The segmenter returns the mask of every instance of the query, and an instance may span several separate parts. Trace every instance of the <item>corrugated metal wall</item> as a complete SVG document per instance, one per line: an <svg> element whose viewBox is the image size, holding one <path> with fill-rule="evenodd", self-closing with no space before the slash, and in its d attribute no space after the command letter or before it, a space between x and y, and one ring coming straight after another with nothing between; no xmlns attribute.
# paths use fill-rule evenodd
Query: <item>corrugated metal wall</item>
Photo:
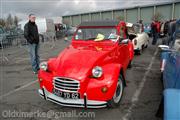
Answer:
<svg viewBox="0 0 180 120"><path fill-rule="evenodd" d="M74 15L76 16L72 16L72 26L75 26L80 24L81 23L80 16L81 15Z"/></svg>
<svg viewBox="0 0 180 120"><path fill-rule="evenodd" d="M73 15L67 16L63 16L63 19L64 23L69 24L73 26L77 26L79 24L83 21L98 20L104 20L119 19L123 19L128 22L135 23L140 19L142 19L144 23L149 23L152 21L152 17L153 17L155 13L159 13L160 14L162 19L160 20L168 20L174 18L180 18L180 2L176 2L178 3L166 4L164 5L148 6L132 8L116 10L103 11L95 12L90 13Z"/></svg>
<svg viewBox="0 0 180 120"><path fill-rule="evenodd" d="M89 21L90 20L89 15L90 14L83 14L81 17L81 21Z"/></svg>
<svg viewBox="0 0 180 120"><path fill-rule="evenodd" d="M130 9L126 10L126 21L132 23L136 23L138 20L138 9L137 8L135 9Z"/></svg>
<svg viewBox="0 0 180 120"><path fill-rule="evenodd" d="M101 13L92 13L91 16L91 20L100 20L101 19L100 16L101 18L100 14Z"/></svg>
<svg viewBox="0 0 180 120"><path fill-rule="evenodd" d="M175 6L174 17L176 18L180 18L180 3L176 3Z"/></svg>
<svg viewBox="0 0 180 120"><path fill-rule="evenodd" d="M103 12L101 13L102 17L102 20L111 20L112 18L112 11L107 11L109 12Z"/></svg>
<svg viewBox="0 0 180 120"><path fill-rule="evenodd" d="M122 10L117 10L113 11L113 19L118 19L120 17L124 18L124 11Z"/></svg>
<svg viewBox="0 0 180 120"><path fill-rule="evenodd" d="M154 7L143 7L145 8L141 8L141 14L140 12L141 16L140 14L142 21L143 19L143 22L147 23L151 23L153 14L154 14Z"/></svg>
<svg viewBox="0 0 180 120"><path fill-rule="evenodd" d="M172 5L165 5L161 6L157 6L156 11L156 12L161 14L162 16L162 20L168 20L172 18Z"/></svg>

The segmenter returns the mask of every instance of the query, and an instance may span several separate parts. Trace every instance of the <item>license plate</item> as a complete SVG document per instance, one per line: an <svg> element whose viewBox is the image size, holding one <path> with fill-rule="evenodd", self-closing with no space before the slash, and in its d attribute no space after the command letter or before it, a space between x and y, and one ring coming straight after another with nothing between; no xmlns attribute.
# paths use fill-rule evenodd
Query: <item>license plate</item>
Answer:
<svg viewBox="0 0 180 120"><path fill-rule="evenodd" d="M55 89L54 88L53 92L56 96L61 97L65 99L79 99L80 98L80 94L78 93L73 93L65 92Z"/></svg>

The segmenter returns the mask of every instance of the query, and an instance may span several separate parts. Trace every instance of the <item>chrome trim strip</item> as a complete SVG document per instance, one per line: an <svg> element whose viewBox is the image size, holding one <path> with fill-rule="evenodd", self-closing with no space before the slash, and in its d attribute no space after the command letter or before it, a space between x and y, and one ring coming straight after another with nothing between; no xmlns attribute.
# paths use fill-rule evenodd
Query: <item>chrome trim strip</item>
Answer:
<svg viewBox="0 0 180 120"><path fill-rule="evenodd" d="M53 102L62 106L73 107L85 107L84 104L84 99L76 99L78 100L70 99L64 99L53 94L49 92L44 88L43 88L45 92L46 95L45 95L47 98L47 100ZM99 101L91 100L87 100L87 108L102 108L107 107L107 102L105 101ZM42 89L39 89L38 91L40 96L42 97L44 96L43 93Z"/></svg>
<svg viewBox="0 0 180 120"><path fill-rule="evenodd" d="M80 82L76 80L70 78L62 77L54 77L53 80L53 84L55 89L58 89L62 91L69 92L78 92L78 91L80 88Z"/></svg>

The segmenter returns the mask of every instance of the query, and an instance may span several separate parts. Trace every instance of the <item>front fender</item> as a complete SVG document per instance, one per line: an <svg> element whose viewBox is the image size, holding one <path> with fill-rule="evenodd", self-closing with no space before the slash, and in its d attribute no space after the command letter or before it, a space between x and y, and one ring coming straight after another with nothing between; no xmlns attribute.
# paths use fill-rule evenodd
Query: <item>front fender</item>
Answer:
<svg viewBox="0 0 180 120"><path fill-rule="evenodd" d="M41 68L38 73L38 78L41 90L43 87L43 86L47 88L46 89L50 92L52 92L53 88L53 86L52 82L55 68L56 58L53 58L49 59L47 63L48 63L48 71L43 71Z"/></svg>
<svg viewBox="0 0 180 120"><path fill-rule="evenodd" d="M41 90L43 87L43 86L47 88L46 89L50 92L52 92L53 88L52 79L53 81L53 74L50 72L46 72L40 69L38 73L38 78Z"/></svg>
<svg viewBox="0 0 180 120"><path fill-rule="evenodd" d="M113 64L108 64L102 67L103 69L103 75L102 77L98 79L94 78L91 78L89 81L89 83L86 90L87 98L90 100L99 100L106 101L111 100L113 96L116 89L116 87L119 75L120 73L121 68L122 70L122 65L114 63L115 64L111 63ZM103 87L106 87L108 89L107 92L103 93L102 90Z"/></svg>

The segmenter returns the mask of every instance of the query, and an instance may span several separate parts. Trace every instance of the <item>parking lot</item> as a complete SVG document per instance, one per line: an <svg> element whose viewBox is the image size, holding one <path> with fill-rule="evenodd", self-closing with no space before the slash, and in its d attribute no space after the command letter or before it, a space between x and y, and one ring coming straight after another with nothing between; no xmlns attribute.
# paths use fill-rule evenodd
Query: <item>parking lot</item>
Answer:
<svg viewBox="0 0 180 120"><path fill-rule="evenodd" d="M162 89L162 84L160 80L160 69L159 52L156 46L152 46L150 43L148 47L144 50L142 55L135 55L132 65L132 68L128 69L126 74L127 86L125 90L123 98L119 107L117 108L88 109L78 108L62 107L56 104L46 101L39 96L37 91L39 88L39 84L37 80L37 76L32 73L31 66L29 60L28 48L24 46L19 47L17 46L4 49L4 56L9 59L5 61L1 61L0 65L1 69L0 71L1 75L0 86L1 84L0 97L0 111L1 115L0 119L2 120L6 119L21 120L27 119L28 120L38 120L55 119L70 120L68 119L77 120L91 119L106 120L146 120L160 120L155 117L161 99ZM40 53L41 61L44 61L51 57L55 56L66 47L70 43L63 40L64 39L60 39L54 42L56 43L49 42L41 44L40 49ZM25 117L18 117L16 114L14 118L9 118L7 112L42 112L46 113L53 112L62 112L66 113L74 111L77 114L81 112L85 113L92 112L96 115L92 117L68 116L59 116L59 118L54 114L49 115L51 116L46 117L35 115L24 118ZM3 54L1 50L1 60L2 60Z"/></svg>

